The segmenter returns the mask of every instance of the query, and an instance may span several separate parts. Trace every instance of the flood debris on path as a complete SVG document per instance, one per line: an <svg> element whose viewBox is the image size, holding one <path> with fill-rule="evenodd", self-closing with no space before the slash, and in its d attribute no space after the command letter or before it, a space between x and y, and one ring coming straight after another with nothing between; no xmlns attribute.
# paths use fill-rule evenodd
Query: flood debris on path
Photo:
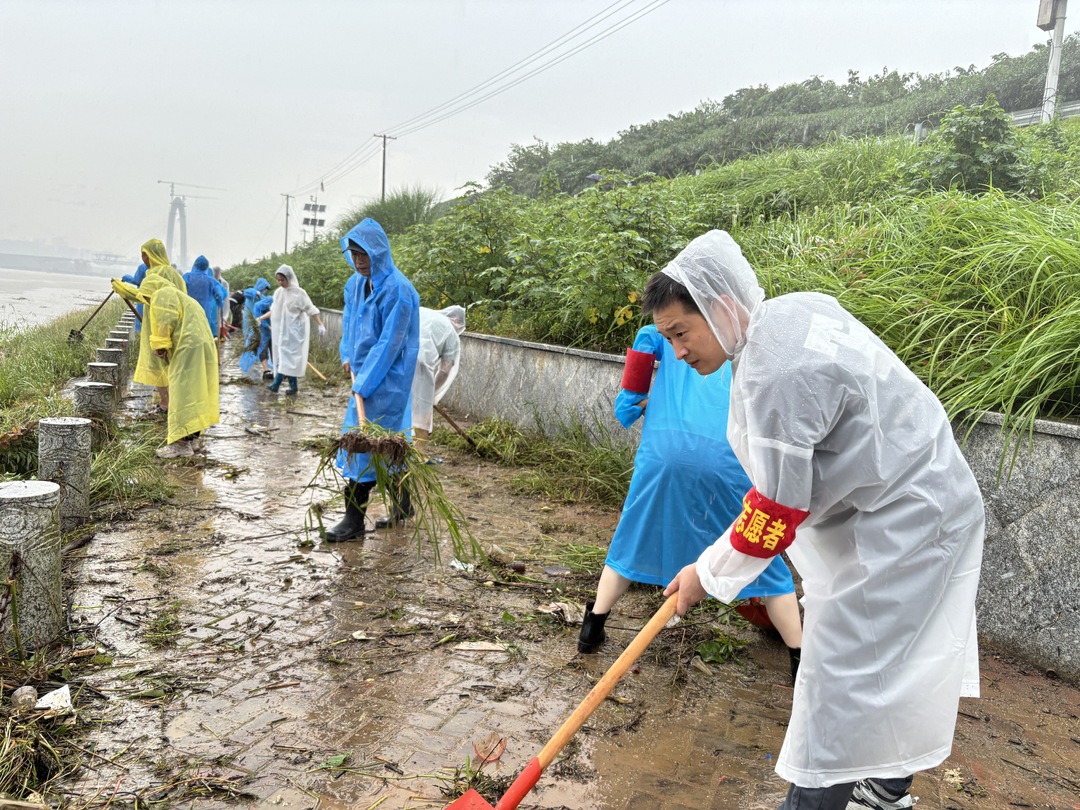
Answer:
<svg viewBox="0 0 1080 810"><path fill-rule="evenodd" d="M471 786L494 803L519 769L532 758L663 600L657 589L633 587L608 625L610 641L595 656L578 655L573 617L590 594L618 515L613 508L545 499L522 491L515 471L435 439L442 485L478 540L493 553L488 566L456 559L445 536L440 564L403 529L370 532L362 541L327 545L309 528L311 504L336 514L342 506L333 488L308 487L320 458L317 443L337 436L346 393L305 389L286 409L260 386L225 383L222 388L222 423L208 432L208 456L167 466L177 490L170 502L99 523L67 557L74 653L54 664L74 689L75 717L65 720L73 747L56 749L64 763L50 784L50 804L79 809L148 807L442 808ZM785 730L792 697L784 644L747 625L734 611L711 600L657 638L524 800L522 808L728 808L772 810L786 789L771 769ZM953 756L941 767L915 777L921 807L981 810L1009 807L1074 808L1080 805L1080 692L1067 684L986 651L982 700L962 702Z"/></svg>

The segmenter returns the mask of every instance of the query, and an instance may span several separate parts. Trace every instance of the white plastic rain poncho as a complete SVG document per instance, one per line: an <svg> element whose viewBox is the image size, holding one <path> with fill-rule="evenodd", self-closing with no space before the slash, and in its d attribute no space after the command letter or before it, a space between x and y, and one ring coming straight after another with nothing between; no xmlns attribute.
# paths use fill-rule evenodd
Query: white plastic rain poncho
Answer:
<svg viewBox="0 0 1080 810"><path fill-rule="evenodd" d="M786 552L803 579L805 615L803 651L789 727L775 771L800 787L825 787L869 777L902 777L940 764L950 754L959 697L979 694L975 609L984 531L982 498L938 399L880 340L828 295L798 292L766 301L753 271L728 233L713 231L693 241L663 272L686 286L734 364L728 438L757 492L770 502L808 513ZM745 539L759 514L744 515L698 559L696 570L706 591L726 602L769 563L731 548L740 532Z"/></svg>
<svg viewBox="0 0 1080 810"><path fill-rule="evenodd" d="M294 270L288 265L280 265L275 274L284 275L288 281L288 287L279 287L274 293L270 308L271 352L275 372L288 377L303 377L306 371L310 337L310 317L320 312L308 295L299 285Z"/></svg>
<svg viewBox="0 0 1080 810"><path fill-rule="evenodd" d="M205 313L197 301L176 288L160 275L149 273L138 290L138 296L147 306L150 318L144 333L148 335L150 351L165 350L169 353L165 362L168 372L169 401L167 442L171 444L192 434L202 431L219 421L218 359L215 341L207 329Z"/></svg>
<svg viewBox="0 0 1080 810"><path fill-rule="evenodd" d="M143 319L140 334L140 349L133 381L162 388L168 386L168 370L166 364L156 356L150 347L150 331L154 313L144 306L142 315ZM170 263L163 243L158 239L151 239L142 245L141 250L149 258L149 266L141 283L154 276L163 278L182 294L186 294L186 284L182 277ZM143 297L136 299L143 303Z"/></svg>
<svg viewBox="0 0 1080 810"><path fill-rule="evenodd" d="M459 335L465 328L465 309L459 306L452 306L439 311L421 307L419 311L419 349L412 390L412 426L430 432L433 424L433 408L443 397L459 372L461 346Z"/></svg>

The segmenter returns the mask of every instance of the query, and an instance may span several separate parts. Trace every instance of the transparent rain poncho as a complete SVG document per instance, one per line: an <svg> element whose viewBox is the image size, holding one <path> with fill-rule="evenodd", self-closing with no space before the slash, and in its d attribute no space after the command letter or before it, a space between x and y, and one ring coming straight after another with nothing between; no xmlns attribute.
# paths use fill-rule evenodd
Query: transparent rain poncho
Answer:
<svg viewBox="0 0 1080 810"><path fill-rule="evenodd" d="M275 290L270 308L270 326L274 372L287 376L301 377L305 375L309 350L311 316L319 312L306 292L300 287L295 273L290 265L281 265L275 273L286 276L289 286Z"/></svg>
<svg viewBox="0 0 1080 810"><path fill-rule="evenodd" d="M416 369L412 389L412 426L431 432L433 421L433 409L441 400L457 376L460 365L461 345L459 335L465 328L465 311L463 307L455 306L438 311L420 307L419 348Z"/></svg>
<svg viewBox="0 0 1080 810"><path fill-rule="evenodd" d="M198 302L160 276L150 272L138 291L138 297L146 304L151 316L147 329L150 351L164 350L168 352L167 358L161 361L167 366L169 394L168 425L168 444L205 429L219 421L218 359L215 341L206 328L204 312Z"/></svg>
<svg viewBox="0 0 1080 810"><path fill-rule="evenodd" d="M348 361L355 379L351 390L363 397L366 419L390 430L406 431L412 418L409 403L419 346L419 298L412 284L393 264L388 237L378 223L369 217L351 229L340 242L347 263L355 270L348 249L350 242L359 245L370 257L370 292L365 278L355 271L346 284L340 350L343 362ZM346 454L343 450L337 457L337 466L345 478L358 481L374 481L375 473L367 454ZM358 424L355 397L350 394L343 425L343 433Z"/></svg>
<svg viewBox="0 0 1080 810"><path fill-rule="evenodd" d="M755 488L767 499L808 513L786 553L803 578L805 617L804 645L789 728L775 770L784 778L803 787L822 787L869 777L900 777L938 765L950 754L959 696L979 694L975 610L985 517L980 491L956 443L943 407L921 381L870 331L828 295L798 292L766 301L752 270L729 235L715 230L695 240L663 271L687 287L734 364L727 436ZM707 592L727 602L769 562L733 550L727 530L697 561L696 570Z"/></svg>

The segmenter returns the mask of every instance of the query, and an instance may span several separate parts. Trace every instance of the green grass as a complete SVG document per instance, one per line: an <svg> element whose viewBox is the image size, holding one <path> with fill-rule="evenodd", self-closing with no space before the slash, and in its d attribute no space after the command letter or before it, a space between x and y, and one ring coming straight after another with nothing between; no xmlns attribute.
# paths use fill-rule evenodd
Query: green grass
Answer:
<svg viewBox="0 0 1080 810"><path fill-rule="evenodd" d="M615 507L621 506L626 496L633 469L634 448L618 440L600 423L589 426L579 420L573 419L544 426L544 432L525 432L505 420L490 418L475 425L467 432L476 443L475 449L455 433L438 429L434 440L506 465L525 468L513 480L519 491L565 502L588 501Z"/></svg>

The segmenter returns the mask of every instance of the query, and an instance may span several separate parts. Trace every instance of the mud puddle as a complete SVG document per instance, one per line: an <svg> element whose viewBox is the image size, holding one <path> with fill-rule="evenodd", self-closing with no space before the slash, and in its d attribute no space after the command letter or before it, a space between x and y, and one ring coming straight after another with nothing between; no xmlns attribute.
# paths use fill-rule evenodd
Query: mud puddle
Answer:
<svg viewBox="0 0 1080 810"><path fill-rule="evenodd" d="M445 544L440 566L403 529L373 532L362 542L326 545L304 531L312 500L326 503L329 521L341 511L329 489L306 489L319 461L308 441L336 433L344 395L306 387L297 398L274 397L258 385L222 385L222 423L209 432L207 462L170 467L180 490L170 504L100 530L71 569L75 628L112 661L87 680L102 696L80 706L89 756L68 786L74 807L148 807L441 808L450 802L439 790L494 748L502 755L481 769L482 778L506 781L537 753L662 600L655 589L632 589L611 621L608 644L595 657L576 654L576 630L541 609L555 602L584 602L594 583L591 574L558 573L557 550L569 544L606 545L618 514L594 506L552 503L514 492L513 472L439 446L447 492L464 510L477 537L526 565L520 577L496 562L490 571L457 569ZM712 615L665 630L523 802L522 808L776 808L786 788L772 771L792 701L783 643L744 626L724 628L733 638L750 642L735 663L693 665L694 647L712 633ZM914 789L924 808L1080 807L1080 691L985 653L983 699L963 702L954 754L944 766L917 776ZM368 521L384 513L374 504Z"/></svg>

